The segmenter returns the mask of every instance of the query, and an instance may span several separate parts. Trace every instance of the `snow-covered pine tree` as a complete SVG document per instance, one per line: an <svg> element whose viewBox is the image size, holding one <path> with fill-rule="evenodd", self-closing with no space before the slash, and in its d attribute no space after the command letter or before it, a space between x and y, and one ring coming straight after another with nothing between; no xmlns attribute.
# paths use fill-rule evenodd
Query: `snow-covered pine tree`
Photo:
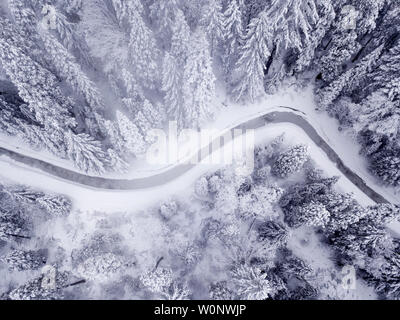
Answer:
<svg viewBox="0 0 400 320"><path fill-rule="evenodd" d="M296 52L302 51L309 46L316 45L311 42L316 40L311 36L317 27L318 23L321 19L318 5L319 1L297 0L288 1L276 0L272 0L269 5L265 8L266 19L268 22L268 28L263 35L268 41L268 48L271 53L266 63L265 78L266 91L271 92L275 90L286 75L286 61L288 54L292 50L292 54ZM321 6L321 11L325 8Z"/></svg>
<svg viewBox="0 0 400 320"><path fill-rule="evenodd" d="M187 299L190 293L185 284L181 285L174 280L172 270L168 268L161 268L159 267L154 270L149 271L141 275L140 278L141 283L150 291L161 296L162 297L169 300L182 300Z"/></svg>
<svg viewBox="0 0 400 320"><path fill-rule="evenodd" d="M95 280L106 280L122 271L126 265L124 257L111 253L102 254L90 257L78 265L77 270L76 270L80 275L86 279Z"/></svg>
<svg viewBox="0 0 400 320"><path fill-rule="evenodd" d="M300 170L308 159L308 147L304 145L298 145L291 148L287 151L283 153L278 157L274 163L272 168L272 172L278 176L284 178Z"/></svg>
<svg viewBox="0 0 400 320"><path fill-rule="evenodd" d="M20 239L29 238L29 225L21 207L18 202L15 202L8 192L7 186L0 185L1 192L0 195L1 199L0 218L0 239L6 241L16 240Z"/></svg>
<svg viewBox="0 0 400 320"><path fill-rule="evenodd" d="M385 4L386 0L361 0L359 1L354 1L352 5L355 5L355 10L359 11L361 15L357 25L357 30L358 34L364 35L365 34L370 33L375 29L377 21L379 17L379 14Z"/></svg>
<svg viewBox="0 0 400 320"><path fill-rule="evenodd" d="M367 98L357 105L357 109L353 110L352 115L356 120L353 126L357 133L366 129L370 130L379 136L385 137L390 141L396 141L397 136L400 131L400 98L396 98L393 102L384 91L384 89L380 89L370 94Z"/></svg>
<svg viewBox="0 0 400 320"><path fill-rule="evenodd" d="M65 11L69 14L77 14L82 7L83 3L81 2L84 0L67 0L63 1L65 4Z"/></svg>
<svg viewBox="0 0 400 320"><path fill-rule="evenodd" d="M8 0L8 7L10 10L13 18L15 22L21 29L23 33L27 36L34 34L36 31L37 18L31 2L32 1L26 0Z"/></svg>
<svg viewBox="0 0 400 320"><path fill-rule="evenodd" d="M182 71L175 58L167 52L164 57L163 66L162 89L164 92L164 105L166 106L166 110L170 120L177 121L178 127L182 128L184 124L184 108L182 96Z"/></svg>
<svg viewBox="0 0 400 320"><path fill-rule="evenodd" d="M267 15L265 12L261 12L257 17L252 19L247 29L245 38L242 46L240 46L238 62L236 61L233 93L237 101L238 100L247 96L252 102L264 92L264 73L267 61L271 53L268 47L268 40L265 35L268 35L269 23Z"/></svg>
<svg viewBox="0 0 400 320"><path fill-rule="evenodd" d="M12 270L22 271L27 270L36 270L42 267L46 262L47 258L44 250L26 250L28 251L23 250L13 249L4 256L0 258L3 262L7 263L9 269Z"/></svg>
<svg viewBox="0 0 400 320"><path fill-rule="evenodd" d="M183 65L186 63L187 57L189 53L189 49L191 38L191 34L190 29L187 22L184 14L182 10L178 9L175 15L175 20L172 29L171 48L170 52L172 56L177 60L178 65Z"/></svg>
<svg viewBox="0 0 400 320"><path fill-rule="evenodd" d="M362 218L366 215L366 211L360 206L354 198L352 194L344 194L336 192L329 192L323 195L320 195L317 197L318 201L322 203L329 212L330 214L330 219L327 225L326 229L330 232L340 231L345 230L350 226L358 222Z"/></svg>
<svg viewBox="0 0 400 320"><path fill-rule="evenodd" d="M201 177L195 182L194 191L195 195L201 198L205 198L208 197L209 193L209 187L207 178L204 176L202 177Z"/></svg>
<svg viewBox="0 0 400 320"><path fill-rule="evenodd" d="M371 170L386 183L390 185L396 186L400 186L400 150L394 148L394 147L382 151L376 154L373 158L371 164Z"/></svg>
<svg viewBox="0 0 400 320"><path fill-rule="evenodd" d="M325 109L335 101L340 95L344 90L350 90L350 88L355 88L367 75L377 63L378 59L381 54L384 47L382 44L366 56L355 66L344 73L339 77L333 81L327 86L317 91L317 100L319 108Z"/></svg>
<svg viewBox="0 0 400 320"><path fill-rule="evenodd" d="M77 94L81 95L84 99L89 107L90 108L85 107L81 108L81 111L84 115L88 131L91 135L95 137L99 135L100 131L105 132L105 128L100 128L102 122L97 120L101 118L100 113L104 111L104 102L102 101L102 97L96 85L82 70L78 62L55 37L46 30L41 29L40 34L47 52L52 56L52 60L55 67L60 78L65 79Z"/></svg>
<svg viewBox="0 0 400 320"><path fill-rule="evenodd" d="M276 214L273 208L273 204L275 204L279 199L283 192L283 189L276 187L267 187L263 185L257 185L251 187L251 191L243 194L239 198L239 203L238 212L242 218L254 218L267 217L271 218Z"/></svg>
<svg viewBox="0 0 400 320"><path fill-rule="evenodd" d="M152 30L147 26L141 14L135 10L132 10L129 19L130 26L129 41L129 59L135 71L135 75L144 82L146 87L153 88L157 80L158 63L157 65L159 52Z"/></svg>
<svg viewBox="0 0 400 320"><path fill-rule="evenodd" d="M68 216L71 211L72 205L71 200L70 200L64 196L60 195L51 195L45 194L45 195L37 199L37 203L38 203L40 207L44 208L51 216L55 217Z"/></svg>
<svg viewBox="0 0 400 320"><path fill-rule="evenodd" d="M377 67L374 71L369 78L373 81L372 88L380 88L385 97L390 101L398 101L400 98L400 83L399 85L400 78L399 74L400 70L400 62L398 61L398 57L400 54L400 40L397 40L393 47L384 54L382 56Z"/></svg>
<svg viewBox="0 0 400 320"><path fill-rule="evenodd" d="M2 217L3 213L1 211L0 213L0 240L6 241L15 240L21 238L29 238L29 237L25 231L23 225L19 223L19 221L12 220L8 219Z"/></svg>
<svg viewBox="0 0 400 320"><path fill-rule="evenodd" d="M75 134L71 131L65 132L65 145L66 143L68 157L73 160L76 167L85 172L89 172L97 174L101 174L104 173L105 169L106 156L104 152L101 147L100 142L96 141L90 136L84 133L79 134Z"/></svg>
<svg viewBox="0 0 400 320"><path fill-rule="evenodd" d="M310 38L308 43L299 53L294 69L295 72L301 72L307 68L314 61L317 49L328 33L330 27L336 15L331 0L320 0L315 3L317 7L319 14L319 19L316 25L314 30L309 34ZM315 68L314 64L310 67Z"/></svg>
<svg viewBox="0 0 400 320"><path fill-rule="evenodd" d="M350 31L345 30L334 34L329 49L325 55L321 57L319 64L320 66L322 79L326 82L329 83L335 80L343 71L345 63L349 62L350 59L355 52L360 49L360 44L356 41L357 35L354 30Z"/></svg>
<svg viewBox="0 0 400 320"><path fill-rule="evenodd" d="M224 41L224 52L222 56L223 66L226 76L230 73L234 66L238 53L237 51L239 46L241 43L241 39L243 36L243 18L242 11L240 5L240 0L234 0L228 2L225 11L223 12L224 26L224 33L223 37Z"/></svg>
<svg viewBox="0 0 400 320"><path fill-rule="evenodd" d="M142 15L144 14L144 8L140 0L133 0L129 1L119 0L111 0L111 2L112 6L115 11L116 16L121 26L123 26L127 25L128 29L130 25L136 16L137 14Z"/></svg>
<svg viewBox="0 0 400 320"><path fill-rule="evenodd" d="M382 203L366 207L366 218L370 220L373 224L377 225L381 225L383 226L391 223L397 220L399 220L400 216L400 209L399 205L397 205L386 203Z"/></svg>
<svg viewBox="0 0 400 320"><path fill-rule="evenodd" d="M223 16L221 0L207 0L206 4L203 7L202 17L200 23L202 26L208 37L210 45L210 51L212 56L214 55L215 49L218 44L223 41L224 33L224 16Z"/></svg>
<svg viewBox="0 0 400 320"><path fill-rule="evenodd" d="M295 214L298 218L294 220L298 220L300 224L304 224L311 227L320 227L324 228L328 223L330 218L330 214L329 212L322 203L312 201L305 205L298 207Z"/></svg>
<svg viewBox="0 0 400 320"><path fill-rule="evenodd" d="M227 281L221 281L217 282L214 282L210 284L209 289L209 296L211 300L233 300L234 298L234 293L229 290L228 286Z"/></svg>
<svg viewBox="0 0 400 320"><path fill-rule="evenodd" d="M268 298L272 298L275 293L275 289L272 284L267 279L267 275L263 273L261 269L251 266L247 265L240 265L233 268L231 272L233 290L239 299L248 300L264 300Z"/></svg>
<svg viewBox="0 0 400 320"><path fill-rule="evenodd" d="M149 6L150 14L150 18L152 22L156 27L158 31L158 34L162 39L166 45L167 45L171 38L172 31L172 27L174 23L176 13L179 8L179 4L180 0L171 0L167 1L163 0L156 0Z"/></svg>
<svg viewBox="0 0 400 320"><path fill-rule="evenodd" d="M125 143L122 138L117 119L115 121L107 120L104 121L104 127L107 131L110 142L111 145L113 150L119 155L123 155L126 150L125 145Z"/></svg>
<svg viewBox="0 0 400 320"><path fill-rule="evenodd" d="M36 15L34 7L35 2L27 0L8 0L8 7L10 11L12 20L14 22L13 27L14 29L19 31L14 33L13 42L17 40L19 48L24 48L24 52L32 57L35 61L44 66L50 63L48 57L44 54L40 47L40 41L36 29L38 22L38 18ZM39 4L43 1L37 1Z"/></svg>
<svg viewBox="0 0 400 320"><path fill-rule="evenodd" d="M0 130L6 134L14 136L19 134L23 134L23 130L24 129L19 126L19 121L15 121L15 118L17 118L16 113L17 106L16 105L12 105L3 99L3 98L0 94Z"/></svg>
<svg viewBox="0 0 400 320"><path fill-rule="evenodd" d="M189 127L197 127L211 116L213 112L211 105L212 99L215 93L215 76L212 69L212 63L208 46L209 44L203 31L199 30L192 34L188 56L183 75L183 94L185 109L185 125Z"/></svg>
<svg viewBox="0 0 400 320"><path fill-rule="evenodd" d="M45 193L41 191L31 189L25 186L12 186L5 189L8 194L17 202L28 204L35 204L46 211L49 215L55 217L66 216L70 213L72 206L71 200L63 195Z"/></svg>
<svg viewBox="0 0 400 320"><path fill-rule="evenodd" d="M125 147L127 150L135 155L139 155L144 153L146 149L144 138L140 133L136 125L132 122L121 112L117 111L116 115L118 124L122 137L126 144Z"/></svg>
<svg viewBox="0 0 400 320"><path fill-rule="evenodd" d="M365 256L372 256L375 254L379 255L386 250L393 247L392 238L384 228L371 225L367 220L360 220L360 222L349 227L346 231L337 233L330 237L330 240L337 251L344 255L345 259L349 259L359 258Z"/></svg>
<svg viewBox="0 0 400 320"><path fill-rule="evenodd" d="M275 39L269 39L269 41L273 41L279 51L280 48L296 48L301 49L307 46L310 39L310 35L313 28L317 23L319 19L318 5L316 0L309 1L301 0L284 1L280 0L272 0L270 5L266 9L267 18L269 22L269 27L267 37L275 35Z"/></svg>
<svg viewBox="0 0 400 320"><path fill-rule="evenodd" d="M399 252L390 251L381 258L377 259L375 257L369 260L370 263L366 263L366 268L372 277L371 277L370 281L374 284L376 289L378 293L384 295L387 299L392 300L398 300L400 297L399 272L400 272L400 256ZM376 270L372 269L376 266Z"/></svg>
<svg viewBox="0 0 400 320"><path fill-rule="evenodd" d="M159 103L151 103L148 99L144 99L143 103L140 106L140 108L137 112L135 119L135 123L141 131L142 135L146 138L148 133L150 129L160 127L165 119L165 116L161 107Z"/></svg>
<svg viewBox="0 0 400 320"><path fill-rule="evenodd" d="M46 275L42 274L38 277L33 279L18 287L12 290L6 294L7 299L16 300L50 300L63 299L64 295L62 289L68 286L68 282L69 274L66 272L62 272L56 271L56 275L53 283L48 286L44 285Z"/></svg>
<svg viewBox="0 0 400 320"><path fill-rule="evenodd" d="M38 122L50 127L54 127L75 126L74 120L71 116L72 105L70 100L63 96L59 88L59 82L55 76L49 71L30 58L19 45L17 41L11 39L18 37L18 31L10 25L9 21L0 18L1 29L0 34L0 58L3 67L7 74L18 89L19 95L26 103L29 103L29 108L33 109L35 113L35 117Z"/></svg>
<svg viewBox="0 0 400 320"><path fill-rule="evenodd" d="M18 125L22 132L19 136L25 141L31 145L33 149L38 150L45 148L52 153L57 156L64 158L66 157L66 149L62 144L64 140L63 133L57 130L51 131L36 125L26 123L17 119Z"/></svg>
<svg viewBox="0 0 400 320"><path fill-rule="evenodd" d="M338 181L338 177L332 177L334 178L324 179L304 184L298 184L291 186L281 198L279 202L285 214L291 214L298 207L306 204L316 199L316 194L320 199L324 195L329 194L332 190L333 185Z"/></svg>
<svg viewBox="0 0 400 320"><path fill-rule="evenodd" d="M67 81L75 91L84 97L87 103L91 108L92 111L99 111L104 108L104 104L101 100L101 95L95 83L85 74L76 60L66 49L63 45L59 43L55 37L47 30L40 28L40 33L44 46L48 53L52 56L52 60L57 70L59 76Z"/></svg>
<svg viewBox="0 0 400 320"><path fill-rule="evenodd" d="M42 3L37 3L37 6L43 16L41 25L47 19L53 25L49 26L47 25L44 27L54 30L59 40L78 61L87 65L92 65L93 63L92 59L89 54L89 50L86 42L83 36L78 31L78 24L76 21L76 11L78 11L81 4L65 1L58 1L52 5L45 1ZM75 20L74 20L70 17L75 17Z"/></svg>
<svg viewBox="0 0 400 320"><path fill-rule="evenodd" d="M111 170L122 173L126 173L127 172L129 167L128 163L117 154L115 150L111 149L108 149L107 152L108 157L107 158L107 167Z"/></svg>
<svg viewBox="0 0 400 320"><path fill-rule="evenodd" d="M285 246L290 236L290 232L288 228L284 224L274 221L266 221L262 223L257 227L258 239L262 241L267 241L272 244L278 246Z"/></svg>

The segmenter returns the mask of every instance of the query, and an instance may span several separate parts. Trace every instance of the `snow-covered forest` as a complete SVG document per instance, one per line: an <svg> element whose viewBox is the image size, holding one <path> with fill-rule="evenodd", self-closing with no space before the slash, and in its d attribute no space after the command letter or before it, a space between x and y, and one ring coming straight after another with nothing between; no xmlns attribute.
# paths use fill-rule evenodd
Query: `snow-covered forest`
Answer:
<svg viewBox="0 0 400 320"><path fill-rule="evenodd" d="M157 204L139 212L135 209L111 214L100 212L82 212L72 207L69 199L59 195L47 194L24 186L4 185L1 191L1 243L1 273L0 288L4 299L200 299L342 299L399 298L399 242L385 227L400 216L400 207L389 204L361 206L352 194L342 192L336 185L340 177L327 176L310 157L304 145L289 146L283 135L255 149L256 167L252 175L238 176L233 167L225 167L198 178L185 196L177 195L160 200ZM342 266L354 266L357 270L356 289L344 286Z"/></svg>
<svg viewBox="0 0 400 320"><path fill-rule="evenodd" d="M327 162L310 151L309 143L293 141L282 135L266 138L255 147L255 171L246 175L237 174L233 165L211 168L186 184L185 191L166 196L155 191L146 193L152 205L119 204L113 212L82 209L70 188L54 193L43 174L43 185L39 188L0 172L0 299L278 299L400 299L400 248L398 223L400 215L399 199L400 187L400 3L396 0L0 0L0 148L30 156L91 177L128 177L143 170L140 166L155 138L151 133L155 129L167 130L170 121L176 122L178 130L210 128L222 118L242 118L254 106L266 114L270 101L278 101L283 92L297 92L290 106L306 115L310 112L321 126L333 127L356 150L360 150L354 172L369 182L369 188L392 196L389 201L367 202L356 193L348 192L350 183L345 176L330 176ZM342 270L353 267L355 277L350 286L344 282ZM299 96L311 89L312 97L305 106ZM48 172L45 165L33 169ZM351 189L364 190L356 183ZM0 163L8 157L1 152Z"/></svg>

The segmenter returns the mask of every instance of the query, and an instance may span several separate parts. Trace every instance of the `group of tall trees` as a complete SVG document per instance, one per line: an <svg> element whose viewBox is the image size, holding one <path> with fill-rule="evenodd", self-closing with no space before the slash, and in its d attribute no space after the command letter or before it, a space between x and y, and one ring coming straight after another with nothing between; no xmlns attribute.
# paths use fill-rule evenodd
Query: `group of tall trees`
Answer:
<svg viewBox="0 0 400 320"><path fill-rule="evenodd" d="M67 272L62 272L58 270L55 256L51 256L47 247L39 241L37 230L40 224L57 218L66 217L70 214L72 205L71 200L61 195L46 193L21 185L0 184L0 246L1 250L0 261L0 269L7 274L24 271L34 276L30 280L22 279L19 286L2 287L0 299L53 299L62 297L62 289L68 287L71 283ZM50 240L45 244L50 246ZM52 268L47 271L45 267Z"/></svg>
<svg viewBox="0 0 400 320"><path fill-rule="evenodd" d="M312 1L298 0L236 1L213 1L209 7L208 20L214 31L211 36L214 57L221 67L233 98L237 100L254 100L265 92L269 93L280 87L286 79L294 76L298 80L314 77L315 81L317 107L339 118L343 125L348 125L354 130L369 160L372 171L386 183L396 186L400 184L398 164L400 158L399 137L400 119L399 115L398 78L399 37L398 24L400 6L397 1L387 0L372 1L368 0Z"/></svg>
<svg viewBox="0 0 400 320"><path fill-rule="evenodd" d="M349 3L355 10L354 22L355 28L348 30L340 30L340 15L336 17L333 30L329 31L329 40L321 47L320 70L317 81L317 100L319 107L336 116L344 127L350 127L355 133L361 144L363 152L369 159L371 170L387 184L395 186L399 185L399 172L397 164L399 160L399 112L398 79L399 32L397 27L400 8L398 2L389 0L380 1L355 1Z"/></svg>
<svg viewBox="0 0 400 320"><path fill-rule="evenodd" d="M296 228L303 225L314 227L323 231L326 242L334 248L337 255L337 261L342 265L351 265L357 268L358 274L375 287L377 292L383 297L391 299L398 299L400 295L398 283L400 268L398 257L399 249L398 240L389 233L386 227L389 223L400 219L400 206L391 204L380 204L363 207L355 200L351 194L344 194L334 191L333 187L338 178L321 178L310 172L306 183L295 185L288 189L280 201L281 206L285 215L285 220L289 226ZM372 263L373 259L377 262Z"/></svg>
<svg viewBox="0 0 400 320"><path fill-rule="evenodd" d="M180 128L198 126L212 115L211 102L215 89L215 76L213 71L210 42L214 42L210 24L214 22L216 17L208 16L209 10L202 10L196 21L192 21L194 7L178 1L146 1L94 0L86 1L30 0L18 1L10 0L0 7L0 123L4 133L19 136L36 148L44 148L60 157L70 159L79 170L100 174L107 170L125 171L132 156L140 156L151 141L147 135L150 129L161 127L166 118L177 121ZM218 5L210 2L208 6Z"/></svg>
<svg viewBox="0 0 400 320"><path fill-rule="evenodd" d="M219 0L191 1L135 0L131 1L115 0L62 1L58 0L21 1L8 0L0 9L0 128L8 134L19 136L37 148L45 148L58 156L72 160L80 170L101 173L108 170L125 171L132 156L140 156L151 141L147 134L150 128L162 127L165 120L177 121L179 128L199 126L212 117L216 78L224 82L234 100L251 101L278 88L289 78L315 77L317 108L328 111L355 131L371 164L371 169L389 185L400 185L398 163L400 158L399 133L400 126L398 72L399 38L398 23L400 6L395 0L339 0L267 0Z"/></svg>

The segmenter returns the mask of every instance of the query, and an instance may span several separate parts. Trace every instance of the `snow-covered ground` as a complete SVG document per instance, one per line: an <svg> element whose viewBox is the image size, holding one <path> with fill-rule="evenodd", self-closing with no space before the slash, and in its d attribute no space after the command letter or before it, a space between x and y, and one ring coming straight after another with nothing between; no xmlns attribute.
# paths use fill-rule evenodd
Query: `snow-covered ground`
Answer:
<svg viewBox="0 0 400 320"><path fill-rule="evenodd" d="M134 209L141 209L173 194L185 194L192 183L203 174L209 171L218 169L219 165L212 165L200 164L194 167L193 169L172 181L166 184L149 189L130 191L113 191L99 190L64 181L48 174L40 170L31 168L17 163L3 156L0 162L0 168L1 176L19 183L29 185L36 188L68 195L73 201L76 207L81 210L85 210L113 212L129 208ZM294 125L286 124L273 124L256 130L256 143L263 143L278 136L284 132L286 140L292 144L299 143L304 143L309 145L311 158L315 160L326 172L329 175L340 175L340 171L331 162L320 148L311 141L304 131ZM343 192L352 192L363 205L368 205L374 203L370 199L346 178L342 177L339 181L338 186ZM224 148L231 148L231 144L227 144Z"/></svg>
<svg viewBox="0 0 400 320"><path fill-rule="evenodd" d="M394 203L399 202L399 195L394 188L383 186L377 178L368 171L366 159L359 154L360 147L353 138L338 130L339 123L335 119L328 116L326 112L316 112L315 107L312 88L308 87L300 92L292 87L271 96L267 96L255 103L247 105L231 104L222 101L223 95L217 96L215 102L220 105L214 121L208 123L202 128L215 130L222 135L238 125L245 122L259 117L269 112L283 110L287 111L286 107L300 110L300 112L292 111L300 114L307 119L317 131L340 157L344 163L363 179L369 186L389 200ZM46 151L36 151L16 138L0 135L0 146L74 171L78 171L70 161L60 159ZM105 174L104 177L130 179L147 177L167 171L187 159L192 155L182 158L177 164L159 165L150 165L143 159L135 160L131 165L130 171L124 174L112 173ZM296 130L299 134L302 130L292 125L290 130ZM322 161L318 161L321 165L328 159L326 158ZM302 138L306 136L301 133Z"/></svg>
<svg viewBox="0 0 400 320"><path fill-rule="evenodd" d="M367 171L365 161L358 153L358 147L355 142L337 130L337 121L323 113L317 113L314 108L311 88L300 92L289 88L285 93L279 92L253 104L245 106L233 104L224 108L229 108L230 112L220 110L220 116L216 117L214 122L208 124L205 128L217 129L222 133L239 124L258 117L268 112L281 110L281 105L306 110L306 117L319 133L333 148L348 166L364 179L372 188L394 202L398 201L398 196L394 193L394 189L384 187ZM15 181L54 192L68 194L74 201L75 205L81 209L111 211L122 210L128 207L141 208L158 199L176 193L182 192L198 177L209 170L214 170L209 166L201 165L197 166L184 175L169 183L149 190L127 191L103 191L87 188L58 179L43 172L14 162L3 156L0 165L2 175ZM339 171L331 162L319 147L313 143L302 129L294 125L287 123L283 124L271 124L256 131L256 138L259 143L266 139L270 139L284 132L287 140L292 143L305 143L310 145L311 157L330 175L342 175ZM58 159L46 152L40 151L33 151L27 146L22 145L15 140L1 136L0 141L1 146L69 169L73 168L68 161ZM371 200L346 178L342 177L337 185L345 192L352 192L363 205L371 204ZM134 172L123 175L125 179L148 176L170 169L172 165L156 168L144 165L136 167ZM122 177L115 174L113 178Z"/></svg>
<svg viewBox="0 0 400 320"><path fill-rule="evenodd" d="M210 129L218 131L222 135L231 129L245 122L259 117L269 112L281 110L280 106L286 106L301 109L302 104L309 103L307 96L299 96L304 100L293 99L294 90L290 89L287 91L281 91L273 95L268 96L254 104L245 105L229 103L226 100L226 95L222 92L218 93L213 102L216 111L214 119L203 125L202 129ZM0 133L0 146L13 151L51 163L60 167L68 169L77 172L83 173L73 166L72 162L58 157L45 150L34 150L26 143L19 138L10 136ZM170 169L175 165L150 165L143 159L135 159L130 164L130 170L126 173L104 173L103 177L119 179L120 178L128 179L145 177L160 173ZM190 155L182 159L178 162L184 162Z"/></svg>
<svg viewBox="0 0 400 320"><path fill-rule="evenodd" d="M341 278L345 273L341 274L341 270L338 271L332 259L333 255L331 248L321 242L315 231L307 227L302 227L295 230L288 242L288 248L293 251L293 253L307 263L321 278L316 281L317 283L322 284L321 290L323 294L330 293L334 297L340 297L345 300L373 300L377 298L377 296L372 287L366 285L362 279L356 277L354 285L348 287L344 286ZM335 280L334 285L330 287L335 292L328 292L329 282Z"/></svg>
<svg viewBox="0 0 400 320"><path fill-rule="evenodd" d="M125 217L129 216L130 221L134 221L134 231L128 230L125 235L128 240L135 242L135 247L140 248L143 256L138 257L141 263L146 266L154 263L146 252L156 245L161 238L161 227L154 222L154 217L146 217L145 209L170 197L177 195L183 198L190 199L193 183L202 175L208 172L217 170L220 166L199 164L191 170L169 183L149 189L130 191L104 191L86 187L56 178L39 170L19 164L3 156L0 160L0 177L55 193L65 194L72 199L75 207L74 213L69 219L71 223L85 221L85 226L92 226L100 218L112 213L123 212ZM271 124L256 130L256 144L265 144L285 132L285 142L289 144L304 143L310 145L310 156L329 176L340 175L340 179L336 186L341 192L353 193L357 200L366 207L374 202L345 177L341 173L325 154L308 136L299 126L288 123ZM301 228L295 231L289 243L288 247L315 270L322 269L329 274L339 272L332 261L330 249L321 243L315 233L309 229ZM242 106L232 106L237 109L230 118L226 117L217 118L215 124L220 128L231 128L242 122L255 118L264 113L279 110L278 104L290 105L289 101L294 99L288 95L287 101L270 100L271 105L264 103L257 104L250 106L251 112ZM348 290L343 292L345 299L376 299L372 288L365 285L363 281L357 279L355 290ZM326 133L327 127L322 128L318 123L318 113L308 117L315 123L315 127L329 143L333 146L331 133ZM62 236L65 231L63 225L51 224L53 231ZM45 160L57 164L51 160L52 156L39 152L35 154ZM40 232L47 233L45 224ZM77 245L76 241L70 244L71 248ZM224 148L231 148L231 144L227 144ZM335 121L329 117L326 121ZM13 141L9 141L9 145L13 146ZM297 107L292 100L292 107ZM298 103L305 104L305 100ZM22 151L16 148L11 150Z"/></svg>

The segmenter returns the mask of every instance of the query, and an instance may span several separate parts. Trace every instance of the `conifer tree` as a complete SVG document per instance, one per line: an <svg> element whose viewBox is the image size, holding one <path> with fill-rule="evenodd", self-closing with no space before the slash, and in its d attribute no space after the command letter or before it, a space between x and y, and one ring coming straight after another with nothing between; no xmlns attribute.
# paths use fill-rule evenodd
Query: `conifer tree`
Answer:
<svg viewBox="0 0 400 320"><path fill-rule="evenodd" d="M190 50L188 56L187 62L184 69L183 80L183 95L185 107L185 125L197 127L200 123L209 118L212 114L211 105L211 101L215 93L215 76L213 72L210 54L208 47L208 43L204 33L200 30L192 34L190 45Z"/></svg>
<svg viewBox="0 0 400 320"><path fill-rule="evenodd" d="M238 60L236 63L236 70L235 68L237 82L233 90L236 100L247 97L252 101L264 92L264 72L267 60L271 54L268 47L268 40L265 36L269 27L266 12L261 12L257 18L252 19L247 29L246 36L240 49L240 55Z"/></svg>

